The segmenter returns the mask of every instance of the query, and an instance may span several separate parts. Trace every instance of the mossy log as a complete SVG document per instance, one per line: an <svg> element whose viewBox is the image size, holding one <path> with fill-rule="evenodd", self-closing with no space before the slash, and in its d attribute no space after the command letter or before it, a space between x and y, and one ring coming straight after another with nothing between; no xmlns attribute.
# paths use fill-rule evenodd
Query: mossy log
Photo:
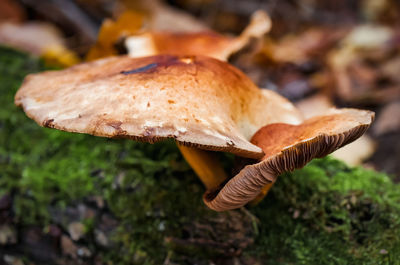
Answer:
<svg viewBox="0 0 400 265"><path fill-rule="evenodd" d="M2 226L12 227L17 233L16 242L0 242L0 256L13 255L36 264L129 264L197 264L264 264L396 264L400 258L400 187L387 175L359 167L351 168L332 158L316 160L304 168L281 176L265 200L258 205L228 212L216 213L206 208L202 202L203 186L185 162L173 142L168 141L152 145L128 140L112 140L80 134L73 134L39 127L13 104L13 96L26 74L48 69L39 59L2 47L0 53L0 197L8 199L8 206L0 207ZM38 254L25 238L33 228L41 242L51 239L53 243L46 243L53 255ZM77 240L70 240L72 232L71 223L82 223L84 228ZM229 168L232 164L232 157L223 154L223 159ZM77 247L65 250L70 245Z"/></svg>

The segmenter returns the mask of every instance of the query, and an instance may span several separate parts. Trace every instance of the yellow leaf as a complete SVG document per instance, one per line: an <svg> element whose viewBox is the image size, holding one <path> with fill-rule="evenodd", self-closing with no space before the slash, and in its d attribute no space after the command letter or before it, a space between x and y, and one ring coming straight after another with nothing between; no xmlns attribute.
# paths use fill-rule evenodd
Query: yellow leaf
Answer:
<svg viewBox="0 0 400 265"><path fill-rule="evenodd" d="M115 21L110 19L106 19L103 23L101 27L98 35L98 39L96 43L89 51L86 57L88 61L97 59L118 54L118 51L116 47L119 41L126 37L134 34L140 31L143 26L145 21L145 17L143 14L129 10L121 14L121 16Z"/></svg>

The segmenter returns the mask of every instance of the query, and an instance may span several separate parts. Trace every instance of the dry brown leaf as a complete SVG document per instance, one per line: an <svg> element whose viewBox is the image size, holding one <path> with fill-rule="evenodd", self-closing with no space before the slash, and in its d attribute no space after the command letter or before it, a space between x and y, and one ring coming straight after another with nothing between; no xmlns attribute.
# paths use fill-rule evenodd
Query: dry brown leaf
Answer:
<svg viewBox="0 0 400 265"><path fill-rule="evenodd" d="M266 56L276 62L290 62L298 64L302 63L310 59L311 57L324 55L326 51L334 45L343 35L347 31L343 30L336 30L328 28L310 28L302 33L295 35L289 35L285 37L277 42L270 40L266 40L264 47L262 51Z"/></svg>
<svg viewBox="0 0 400 265"><path fill-rule="evenodd" d="M383 64L381 68L381 72L384 77L390 79L395 82L400 84L400 55L399 55L396 57L391 59Z"/></svg>
<svg viewBox="0 0 400 265"><path fill-rule="evenodd" d="M400 102L394 102L385 106L381 112L377 117L377 119L373 128L374 133L379 136L390 132L400 131Z"/></svg>
<svg viewBox="0 0 400 265"><path fill-rule="evenodd" d="M98 39L96 43L89 51L85 59L89 61L105 57L115 55L119 53L117 44L120 42L123 48L123 42L126 37L134 34L140 31L144 24L146 20L145 15L138 12L130 11L131 10L125 12L115 21L110 19L106 19L103 23L101 27L98 35Z"/></svg>
<svg viewBox="0 0 400 265"><path fill-rule="evenodd" d="M354 28L341 43L339 47L328 54L328 64L332 72L336 82L336 94L343 100L347 102L366 103L384 103L399 97L400 93L398 81L394 78L397 66L399 68L399 63L394 59L385 64L388 57L392 57L396 49L393 39L395 38L394 31L387 27L374 25L363 25ZM380 66L382 63L385 67L381 70ZM380 82L386 79L389 82Z"/></svg>

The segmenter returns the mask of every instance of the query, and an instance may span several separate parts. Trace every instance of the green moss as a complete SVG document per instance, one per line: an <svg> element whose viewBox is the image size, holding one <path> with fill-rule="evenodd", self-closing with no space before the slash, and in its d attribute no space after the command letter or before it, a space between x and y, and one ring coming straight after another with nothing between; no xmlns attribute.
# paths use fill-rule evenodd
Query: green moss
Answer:
<svg viewBox="0 0 400 265"><path fill-rule="evenodd" d="M378 264L388 264L389 259L395 260L400 258L399 240L400 228L400 198L399 187L393 183L388 176L361 168L349 168L342 163L331 158L315 160L303 169L281 176L268 198L253 210L255 215L264 221L261 227L261 233L255 248L251 252L261 256L272 257L271 264L276 264L277 259L283 264L350 264ZM388 254L380 254L381 250L386 250Z"/></svg>
<svg viewBox="0 0 400 265"><path fill-rule="evenodd" d="M0 193L12 192L16 217L22 224L33 224L45 226L52 221L48 208L62 209L93 195L103 196L110 210L120 223L114 234L114 248L101 251L103 258L111 264L160 264L167 258L180 264L185 263L207 264L209 260L227 259L231 249L244 250L243 256L257 259L263 264L393 264L400 259L400 189L388 176L361 168L350 168L331 158L315 160L303 169L281 176L269 195L261 204L246 211L238 210L227 213L215 213L205 208L201 198L204 188L184 161L173 142L169 141L152 145L125 140L112 140L85 135L68 133L42 128L26 117L23 111L13 105L13 96L27 73L45 70L45 66L37 59L6 48L0 48L0 159ZM87 233L91 233L96 225L95 220L85 220ZM389 253L382 255L382 248Z"/></svg>

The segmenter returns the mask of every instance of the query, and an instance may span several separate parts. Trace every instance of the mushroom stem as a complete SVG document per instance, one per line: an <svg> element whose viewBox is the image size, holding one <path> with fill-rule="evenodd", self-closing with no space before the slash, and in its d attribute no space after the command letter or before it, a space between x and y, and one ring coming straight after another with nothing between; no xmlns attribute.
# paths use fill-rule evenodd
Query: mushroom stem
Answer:
<svg viewBox="0 0 400 265"><path fill-rule="evenodd" d="M226 173L224 169L219 162L215 154L209 151L202 150L197 148L189 147L177 143L177 145L185 159L192 168L208 190L213 189L217 187L227 179Z"/></svg>

